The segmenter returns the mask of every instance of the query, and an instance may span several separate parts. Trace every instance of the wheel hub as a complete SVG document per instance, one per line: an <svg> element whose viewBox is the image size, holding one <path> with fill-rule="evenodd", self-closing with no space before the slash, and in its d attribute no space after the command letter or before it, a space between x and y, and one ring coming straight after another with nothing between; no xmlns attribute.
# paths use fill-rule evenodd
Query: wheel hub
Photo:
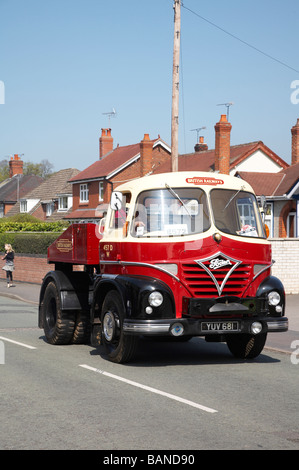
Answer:
<svg viewBox="0 0 299 470"><path fill-rule="evenodd" d="M112 312L109 311L105 313L103 321L103 330L104 336L107 341L111 342L115 334L115 321L114 316Z"/></svg>

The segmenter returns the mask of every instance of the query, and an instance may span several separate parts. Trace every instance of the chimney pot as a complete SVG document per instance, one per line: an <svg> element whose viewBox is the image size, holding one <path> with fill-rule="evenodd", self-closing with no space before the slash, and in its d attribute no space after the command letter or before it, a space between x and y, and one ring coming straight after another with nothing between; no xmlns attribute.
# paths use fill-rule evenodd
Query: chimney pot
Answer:
<svg viewBox="0 0 299 470"><path fill-rule="evenodd" d="M14 157L11 157L10 161L9 162L9 174L10 178L11 178L16 175L22 175L23 173L23 162L19 156L18 154L14 154Z"/></svg>
<svg viewBox="0 0 299 470"><path fill-rule="evenodd" d="M204 137L202 136L199 137L199 141L194 147L194 149L196 153L199 152L208 150L208 146L205 142L204 144Z"/></svg>
<svg viewBox="0 0 299 470"><path fill-rule="evenodd" d="M102 132L101 136L99 140L99 159L100 159L105 155L113 150L113 138L111 135L111 130L110 128L106 129L102 128Z"/></svg>

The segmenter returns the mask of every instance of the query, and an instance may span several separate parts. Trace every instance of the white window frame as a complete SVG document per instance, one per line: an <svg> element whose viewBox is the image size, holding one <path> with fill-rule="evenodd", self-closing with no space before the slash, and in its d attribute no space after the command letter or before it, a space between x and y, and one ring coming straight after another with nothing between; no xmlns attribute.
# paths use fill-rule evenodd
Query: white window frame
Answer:
<svg viewBox="0 0 299 470"><path fill-rule="evenodd" d="M68 196L59 196L58 201L58 211L67 211L68 209ZM66 202L66 204L63 203Z"/></svg>
<svg viewBox="0 0 299 470"><path fill-rule="evenodd" d="M296 212L292 211L288 213L287 220L287 238L290 238L290 222L291 218L293 218L293 222L294 238L298 237L297 236L296 217Z"/></svg>
<svg viewBox="0 0 299 470"><path fill-rule="evenodd" d="M86 183L82 184L80 184L80 202L89 202L89 195L88 184Z"/></svg>
<svg viewBox="0 0 299 470"><path fill-rule="evenodd" d="M104 181L99 181L99 201L103 201L104 199Z"/></svg>
<svg viewBox="0 0 299 470"><path fill-rule="evenodd" d="M54 202L49 202L51 203L46 203L46 216L48 217L52 215L54 211Z"/></svg>
<svg viewBox="0 0 299 470"><path fill-rule="evenodd" d="M20 213L27 213L28 211L28 209L27 200L20 200Z"/></svg>
<svg viewBox="0 0 299 470"><path fill-rule="evenodd" d="M266 202L266 209L264 215L264 223L268 226L269 230L269 238L273 238L274 236L274 207L273 202Z"/></svg>

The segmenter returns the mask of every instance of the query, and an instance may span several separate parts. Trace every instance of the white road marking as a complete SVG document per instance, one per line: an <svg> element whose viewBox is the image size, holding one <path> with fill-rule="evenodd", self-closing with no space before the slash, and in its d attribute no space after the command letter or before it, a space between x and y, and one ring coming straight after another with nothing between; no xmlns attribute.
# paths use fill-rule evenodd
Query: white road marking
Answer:
<svg viewBox="0 0 299 470"><path fill-rule="evenodd" d="M141 384L107 372L98 369L93 367L91 367L85 364L81 364L80 367L84 368L103 375L123 382L128 384L148 391L157 394L171 399L202 410L211 413L217 413L217 410L204 406L194 402L163 391Z"/></svg>
<svg viewBox="0 0 299 470"><path fill-rule="evenodd" d="M9 339L5 337L0 336L0 340L6 341L23 347L34 350L35 349L36 349L38 348L22 343Z"/></svg>

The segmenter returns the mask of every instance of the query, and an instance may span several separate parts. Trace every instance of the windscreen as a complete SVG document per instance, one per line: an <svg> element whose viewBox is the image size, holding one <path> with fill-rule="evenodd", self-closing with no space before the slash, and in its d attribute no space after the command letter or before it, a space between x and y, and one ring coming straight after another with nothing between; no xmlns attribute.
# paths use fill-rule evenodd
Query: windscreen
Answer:
<svg viewBox="0 0 299 470"><path fill-rule="evenodd" d="M211 200L213 213L216 227L222 232L245 237L256 237L265 238L265 235L256 199L253 194L243 191L233 190L215 189L211 191Z"/></svg>
<svg viewBox="0 0 299 470"><path fill-rule="evenodd" d="M207 203L206 195L200 188L172 188L167 185L165 189L148 190L141 193L138 197L134 211L134 215L131 226L131 234L135 237L160 237L183 236L191 234L205 232L210 226L210 220Z"/></svg>

